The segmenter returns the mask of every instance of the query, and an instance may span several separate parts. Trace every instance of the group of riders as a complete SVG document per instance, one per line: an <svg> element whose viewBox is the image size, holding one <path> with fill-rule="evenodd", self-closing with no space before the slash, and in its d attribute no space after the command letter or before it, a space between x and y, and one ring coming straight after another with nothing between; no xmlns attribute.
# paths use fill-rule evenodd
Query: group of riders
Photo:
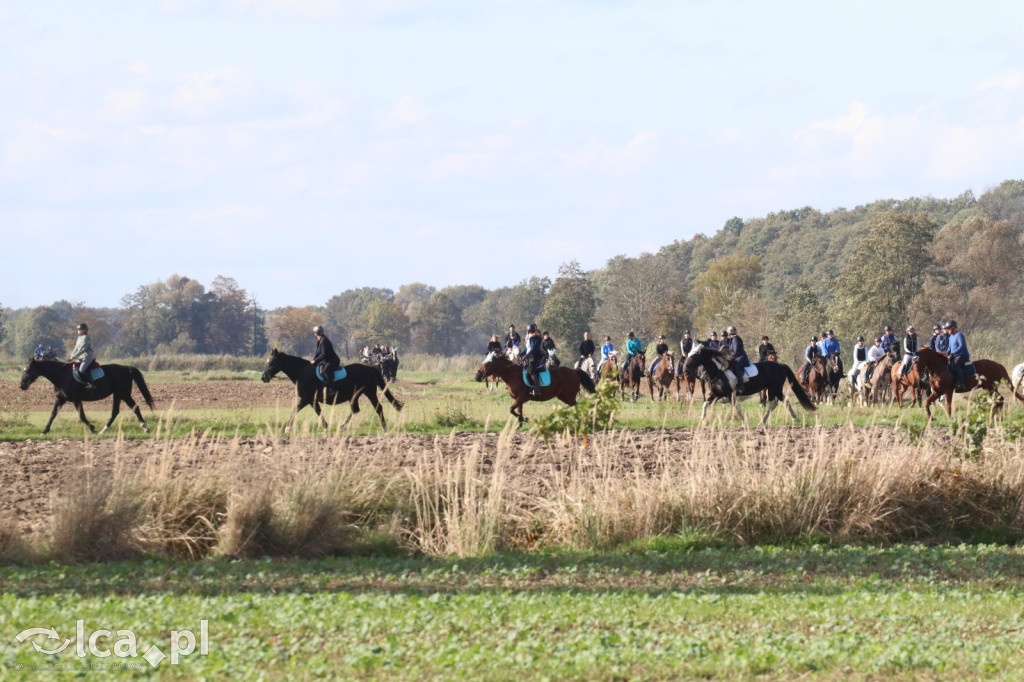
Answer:
<svg viewBox="0 0 1024 682"><path fill-rule="evenodd" d="M865 380L870 380L873 370L887 355L896 358L902 356L900 367L900 377L907 377L917 359L919 350L923 347L927 347L948 357L950 373L958 390L964 390L966 366L971 360L964 334L959 329L956 321L951 319L944 323L934 325L933 332L926 345L922 346L921 341L913 325L908 326L902 339L897 336L890 325L885 325L882 335L874 337L872 347L866 345L864 336L858 336L853 351L853 364L847 377L850 384L854 386L859 374L863 373ZM810 369L818 359L836 359L838 375L844 374L839 341L835 337L833 330L829 329L821 334L820 338L816 335L812 337L804 353L804 363L799 373L799 381L805 385Z"/></svg>
<svg viewBox="0 0 1024 682"><path fill-rule="evenodd" d="M847 377L852 386L861 372L868 380L875 366L887 356L902 357L900 375L904 377L909 373L923 346L913 325L908 326L902 339L895 334L891 325L885 325L883 333L875 338L873 346L866 346L864 336L858 336L853 351L853 363ZM527 328L525 341L511 324L502 344L496 333L487 345L487 353L503 353L523 363L533 391L539 392L538 376L548 366L557 366L556 344L547 331L540 332L536 324L531 323ZM720 334L713 330L705 340L694 339L688 329L679 343L683 358L688 356L697 344L725 354L729 360L729 368L736 377L736 392L742 391L746 367L752 363L735 326L731 325ZM964 335L954 319L941 324L936 324L926 346L946 356L949 361L949 369L958 390L963 390L970 356ZM804 354L805 362L798 374L800 383L805 385L810 370L818 359L834 359L839 377L844 373L840 343L831 328L812 336ZM622 371L627 369L633 357L644 351L644 344L632 330L626 336L625 359L619 364ZM589 360L593 361L597 348L589 333L585 331L578 349L579 357L574 366L578 369ZM670 349L663 334L658 336L654 359L643 372L653 374ZM766 334L758 347L758 362L777 361L777 352ZM617 357L617 352L610 336L606 336L600 350L598 369Z"/></svg>

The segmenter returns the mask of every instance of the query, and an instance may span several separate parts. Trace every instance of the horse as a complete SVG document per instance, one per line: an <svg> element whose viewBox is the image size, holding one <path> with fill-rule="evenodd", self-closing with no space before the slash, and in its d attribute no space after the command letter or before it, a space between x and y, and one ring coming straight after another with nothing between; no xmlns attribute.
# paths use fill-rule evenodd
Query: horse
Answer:
<svg viewBox="0 0 1024 682"><path fill-rule="evenodd" d="M693 399L698 381L702 391L702 399L706 399L706 382L698 373L699 366L693 365L687 365L685 357L678 364L675 370L675 381L676 385L677 401L682 400L682 391L685 386L689 399Z"/></svg>
<svg viewBox="0 0 1024 682"><path fill-rule="evenodd" d="M1011 373L1011 386L1014 396L1019 400L1024 401L1024 395L1022 395L1022 391L1024 391L1024 362L1014 367Z"/></svg>
<svg viewBox="0 0 1024 682"><path fill-rule="evenodd" d="M380 355L380 370L385 380L390 383L397 380L397 372L399 364L398 348L394 348L387 353Z"/></svg>
<svg viewBox="0 0 1024 682"><path fill-rule="evenodd" d="M827 364L825 358L820 356L816 356L806 374L806 379L803 383L803 387L813 398L816 403L820 404L825 401L826 397L827 383Z"/></svg>
<svg viewBox="0 0 1024 682"><path fill-rule="evenodd" d="M142 374L136 367L113 364L102 365L104 376L93 381L93 387L88 389L74 378L71 364L57 361L32 359L23 370L20 385L21 390L26 390L40 375L50 381L54 386L55 401L48 421L42 433L47 435L59 409L69 401L76 407L80 420L95 434L96 430L86 417L82 403L104 399L113 394L113 405L110 419L99 433L106 433L119 412L122 401L133 411L143 430L148 433L149 429L138 405L132 397L132 384L137 385L145 402L150 409L155 409L154 402Z"/></svg>
<svg viewBox="0 0 1024 682"><path fill-rule="evenodd" d="M740 394L735 392L736 378L728 368L730 363L725 352L709 349L701 344L686 360L686 369L695 364L704 368L708 376L708 388L711 393L710 399L706 397L702 410L702 422L706 417L708 407L717 400L728 399L744 423L745 419L737 401L738 395L755 395L764 390L768 391L768 408L761 420L761 426L764 426L769 416L780 401L785 404L793 420L796 421L796 414L782 390L787 383L801 405L808 411L816 411L815 405L809 396L800 385L794 372L786 365L775 362L760 362L755 364L758 374L745 380Z"/></svg>
<svg viewBox="0 0 1024 682"><path fill-rule="evenodd" d="M926 367L915 361L905 376L902 375L902 363L894 364L890 371L890 379L894 395L899 408L902 408L902 401L905 390L909 389L911 393L910 407L924 404L922 395L927 389L929 378L929 373Z"/></svg>
<svg viewBox="0 0 1024 682"><path fill-rule="evenodd" d="M330 400L324 400L324 384L316 376L314 364L308 360L281 352L275 348L268 359L260 380L267 384L278 372L284 373L296 388L296 400L293 410L284 430L289 432L298 412L307 405L312 406L324 429L328 425L319 408L322 401L332 405L348 400L352 412L341 425L343 429L359 410L359 398L364 394L374 407L384 431L387 427L382 405L377 394L378 389L382 389L384 397L390 402L396 411L401 411L404 404L392 395L380 370L375 367L361 363L345 364L346 377L333 383L331 387L335 393L326 395Z"/></svg>
<svg viewBox="0 0 1024 682"><path fill-rule="evenodd" d="M663 356L655 370L648 377L649 388L653 401L654 397L655 384L658 388L658 399L661 400L665 398L669 392L674 380L674 355L673 351L669 350Z"/></svg>
<svg viewBox="0 0 1024 682"><path fill-rule="evenodd" d="M520 425L529 420L523 414L523 405L529 401L545 401L555 398L570 406L576 405L576 397L581 387L588 392L592 393L596 392L596 386L587 373L581 370L564 367L551 368L549 371L551 380L550 385L541 387L539 395L534 395L524 380L523 376L524 368L512 362L505 356L494 353L490 353L478 369L474 379L479 382L488 376L498 376L505 382L508 392L514 401L509 412L518 419Z"/></svg>
<svg viewBox="0 0 1024 682"><path fill-rule="evenodd" d="M839 386L843 376L842 368L839 353L830 353L826 359L825 373L826 387L826 397L828 402L832 403L838 394Z"/></svg>
<svg viewBox="0 0 1024 682"><path fill-rule="evenodd" d="M579 361L575 364L574 369L578 369L584 371L591 379L591 380L596 382L598 377L597 365L591 356L587 356L587 357Z"/></svg>
<svg viewBox="0 0 1024 682"><path fill-rule="evenodd" d="M598 381L618 381L619 377L619 369L617 359L617 351L612 351L610 355L602 362L598 370Z"/></svg>
<svg viewBox="0 0 1024 682"><path fill-rule="evenodd" d="M925 408L929 418L931 418L930 405L941 396L945 396L945 404L947 416L951 417L953 392L968 392L977 387L997 396L996 408L1002 409L1003 401L998 392L998 383L1003 380L1012 385L1012 381L1004 366L995 361L981 359L972 361L977 373L964 379L965 386L963 390L955 389L953 378L948 368L948 361L945 355L926 347L918 350L919 364L924 364L930 375L931 394L925 402Z"/></svg>
<svg viewBox="0 0 1024 682"><path fill-rule="evenodd" d="M627 387L630 391L631 395L630 402L636 402L640 396L641 382L646 365L645 352L641 351L631 357L625 370L619 376L621 398L625 398Z"/></svg>

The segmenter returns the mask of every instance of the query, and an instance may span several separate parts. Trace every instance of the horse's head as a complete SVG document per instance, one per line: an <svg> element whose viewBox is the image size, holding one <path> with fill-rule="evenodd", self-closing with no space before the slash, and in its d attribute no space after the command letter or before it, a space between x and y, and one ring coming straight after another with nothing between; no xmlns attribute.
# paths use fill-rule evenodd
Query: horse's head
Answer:
<svg viewBox="0 0 1024 682"><path fill-rule="evenodd" d="M474 379L478 382L483 381L485 377L493 375L497 370L497 365L503 361L506 363L510 362L504 356L493 351L487 355L477 371Z"/></svg>
<svg viewBox="0 0 1024 682"><path fill-rule="evenodd" d="M268 359L264 370L261 376L261 379L264 383L268 383L277 373L281 371L280 360L280 352L275 348Z"/></svg>
<svg viewBox="0 0 1024 682"><path fill-rule="evenodd" d="M39 360L31 359L23 370L19 386L21 390L27 390L32 383L42 374L41 370L45 361Z"/></svg>

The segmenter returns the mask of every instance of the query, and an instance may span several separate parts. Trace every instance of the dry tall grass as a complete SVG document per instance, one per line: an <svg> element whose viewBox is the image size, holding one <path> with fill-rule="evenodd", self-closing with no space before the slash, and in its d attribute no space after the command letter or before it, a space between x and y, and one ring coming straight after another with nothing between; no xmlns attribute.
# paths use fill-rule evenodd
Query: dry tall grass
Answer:
<svg viewBox="0 0 1024 682"><path fill-rule="evenodd" d="M604 433L581 440L541 441L508 426L501 434L453 434L448 438L396 434L371 437L298 436L286 441L269 433L257 439L154 439L142 455L118 441L111 462L90 462L90 469L69 475L69 484L55 502L49 537L31 539L39 556L67 561L105 560L152 554L194 559L210 555L313 557L358 551L385 536L393 547L435 555L478 555L497 550L522 550L550 546L600 549L643 538L686 533L734 539L738 543L774 542L811 536L840 541L964 540L1024 537L1024 454L1018 435L991 428L979 458L959 458L957 438L939 429L915 440L897 429L845 427L779 428L765 432L724 427ZM0 525L0 561L29 555L9 520Z"/></svg>

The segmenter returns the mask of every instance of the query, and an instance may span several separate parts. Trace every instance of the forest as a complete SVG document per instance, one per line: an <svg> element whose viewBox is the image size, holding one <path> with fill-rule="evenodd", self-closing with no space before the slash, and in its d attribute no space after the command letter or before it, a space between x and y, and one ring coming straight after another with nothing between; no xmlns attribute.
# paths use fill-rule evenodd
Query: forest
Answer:
<svg viewBox="0 0 1024 682"><path fill-rule="evenodd" d="M563 263L555 277L531 276L513 285L489 290L474 284L438 288L416 281L394 289L365 287L336 292L325 301L265 310L234 278L219 275L208 286L183 274L140 286L122 297L120 308L91 308L87 302L60 301L32 308L0 308L0 352L12 357L28 357L39 343L65 353L74 341L74 322L88 321L94 345L108 358L166 353L261 355L270 347L301 354L312 353L311 326L323 323L341 355L353 358L364 344L382 343L416 352L444 355L483 354L489 336L536 321L571 355L586 329L599 341L607 334L619 345L631 329L649 344L662 332L671 342L690 329L697 339L733 323L752 348L764 334L770 336L784 362L796 362L811 335L833 328L847 353L856 335L875 336L889 323L899 334L911 323L926 340L933 324L955 318L975 349L995 358L1017 358L1024 332L1024 180L1008 180L976 197L970 190L954 198L881 199L867 205L823 212L809 206L748 219L732 218L710 237L701 233L638 256L614 255L601 268L585 272L575 260Z"/></svg>

